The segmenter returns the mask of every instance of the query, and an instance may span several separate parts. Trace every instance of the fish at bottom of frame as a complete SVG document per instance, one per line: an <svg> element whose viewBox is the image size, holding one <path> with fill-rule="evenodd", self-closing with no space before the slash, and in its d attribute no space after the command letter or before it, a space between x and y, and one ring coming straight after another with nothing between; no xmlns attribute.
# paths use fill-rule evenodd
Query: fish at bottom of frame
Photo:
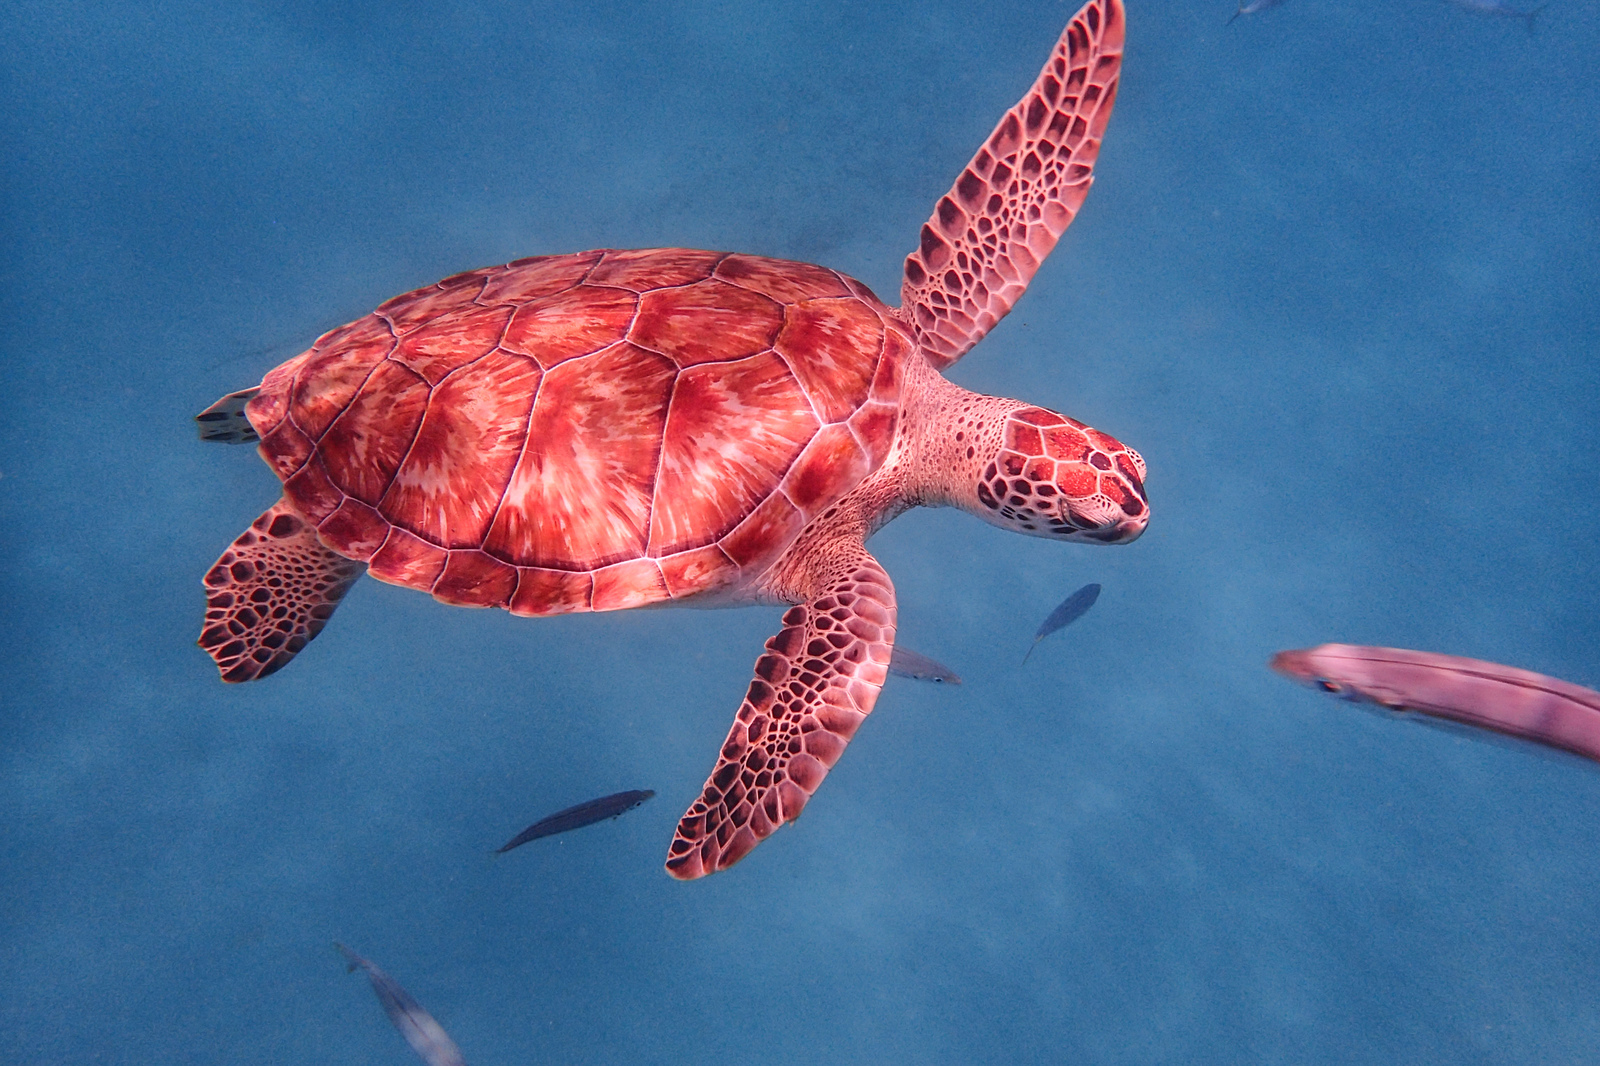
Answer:
<svg viewBox="0 0 1600 1066"><path fill-rule="evenodd" d="M344 956L350 973L360 968L366 973L372 988L389 1019L420 1058L430 1066L465 1066L465 1061L458 1047L432 1016L425 1010L396 982L378 967L341 944L335 942L334 947Z"/></svg>

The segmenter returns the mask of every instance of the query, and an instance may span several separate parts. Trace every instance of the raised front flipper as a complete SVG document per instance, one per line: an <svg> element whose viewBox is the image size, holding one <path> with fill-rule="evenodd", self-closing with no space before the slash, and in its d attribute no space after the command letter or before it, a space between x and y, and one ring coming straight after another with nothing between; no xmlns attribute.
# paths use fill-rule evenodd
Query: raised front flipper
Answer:
<svg viewBox="0 0 1600 1066"><path fill-rule="evenodd" d="M873 707L886 676L895 634L896 605L891 581L876 560L859 545L838 548L810 602L790 609L783 617L784 628L766 643L766 652L756 661L754 678L702 795L680 820L665 867L677 879L693 879L731 866L783 823L797 817Z"/></svg>
<svg viewBox="0 0 1600 1066"><path fill-rule="evenodd" d="M204 578L208 604L203 631L197 642L216 662L224 682L247 682L272 673L288 663L323 627L346 592L365 570L365 565L337 554L323 545L310 523L282 498L232 543Z"/></svg>
<svg viewBox="0 0 1600 1066"><path fill-rule="evenodd" d="M1115 96L1124 38L1124 15L1121 0L1090 0L1069 23L1032 89L1005 116L921 229L920 248L906 258L901 307L934 363L943 370L964 355L1012 308L1083 202L1092 181L1092 171Z"/></svg>

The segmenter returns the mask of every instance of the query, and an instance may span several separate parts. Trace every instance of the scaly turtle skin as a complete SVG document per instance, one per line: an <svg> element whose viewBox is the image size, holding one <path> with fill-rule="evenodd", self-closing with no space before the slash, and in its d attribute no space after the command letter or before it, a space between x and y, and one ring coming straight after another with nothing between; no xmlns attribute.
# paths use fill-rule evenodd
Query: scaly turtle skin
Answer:
<svg viewBox="0 0 1600 1066"><path fill-rule="evenodd" d="M1121 0L1091 0L1069 24L1031 91L1007 114L935 209L906 265L901 308L888 308L861 283L827 268L744 255L675 249L588 252L535 258L465 273L389 301L198 416L206 440L253 442L284 483L284 496L231 545L205 577L209 607L200 641L228 682L257 679L282 667L315 636L361 571L451 603L542 615L666 604L793 604L765 651L709 781L679 824L666 866L685 879L728 867L801 810L873 706L886 674L896 629L893 584L863 543L881 525L913 505L958 505L1006 529L1057 539L1119 544L1137 538L1148 520L1141 457L1109 436L1039 406L963 391L940 375L1007 313L1081 205L1115 93L1123 36Z"/></svg>

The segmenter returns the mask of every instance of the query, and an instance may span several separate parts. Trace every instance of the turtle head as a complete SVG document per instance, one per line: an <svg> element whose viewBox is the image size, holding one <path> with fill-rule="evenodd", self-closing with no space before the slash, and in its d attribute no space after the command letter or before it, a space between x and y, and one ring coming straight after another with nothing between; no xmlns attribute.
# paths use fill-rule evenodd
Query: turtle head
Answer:
<svg viewBox="0 0 1600 1066"><path fill-rule="evenodd" d="M1132 541L1143 533L1150 514L1144 491L1145 465L1139 454L1108 435L1047 409L1020 405L1006 414L997 449L978 471L975 511L992 524L1022 533L1061 540L1114 544Z"/></svg>

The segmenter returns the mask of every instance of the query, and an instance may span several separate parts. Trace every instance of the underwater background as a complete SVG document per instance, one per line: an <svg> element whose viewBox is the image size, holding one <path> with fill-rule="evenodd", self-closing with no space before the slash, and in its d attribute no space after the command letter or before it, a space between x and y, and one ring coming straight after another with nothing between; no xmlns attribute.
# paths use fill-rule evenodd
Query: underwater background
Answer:
<svg viewBox="0 0 1600 1066"><path fill-rule="evenodd" d="M1600 121L1600 12L1589 0L1553 0L1530 25L1432 0L1294 0L1228 24L1232 3L1131 0L1120 94L1085 208L1014 311L950 376L966 387L1048 405L1116 435L1148 460L1151 528L1127 547L1064 545L1010 535L955 511L911 511L871 541L899 589L901 642L958 670L960 688L894 678L807 813L728 872L683 885L661 871L672 828L709 771L778 609L630 612L528 621L365 580L291 667L261 683L225 687L200 649L201 575L279 490L253 449L202 444L191 416L390 296L472 267L592 247L700 246L820 262L860 278L892 304L920 225L1003 112L1027 90L1076 6L1062 3L308 3L27 1L5 5L0 433L0 1046L26 1063L404 1063L416 1060L330 945L338 939L383 967L436 1017L473 1063L1600 1063L1600 768L1579 760L1384 719L1291 685L1264 668L1272 651L1337 640L1447 651L1600 685ZM650 788L658 797L622 818L488 859L485 853L548 812L607 792ZM1096 608L1019 665L1039 621L1076 586L1103 583Z"/></svg>

